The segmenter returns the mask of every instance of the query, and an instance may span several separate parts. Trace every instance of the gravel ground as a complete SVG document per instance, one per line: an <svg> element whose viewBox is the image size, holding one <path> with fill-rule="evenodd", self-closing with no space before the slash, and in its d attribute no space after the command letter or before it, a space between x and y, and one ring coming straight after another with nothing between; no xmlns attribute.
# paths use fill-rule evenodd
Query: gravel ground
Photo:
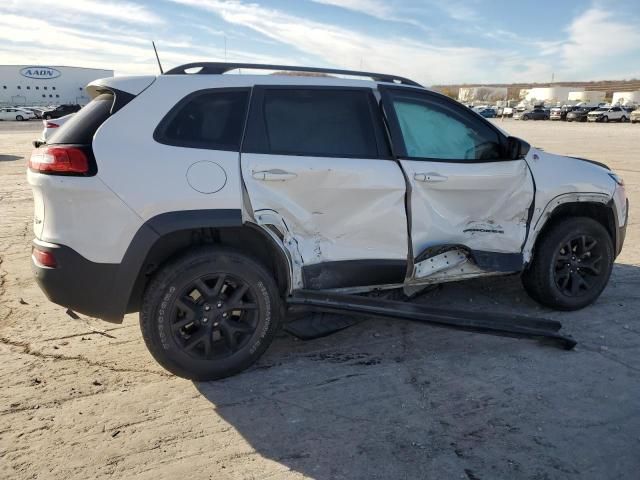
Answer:
<svg viewBox="0 0 640 480"><path fill-rule="evenodd" d="M541 308L526 297L517 277L449 284L420 298L421 302L479 310L514 312L559 319L579 343L575 351L567 352L531 341L457 332L399 321L368 320L328 338L303 343L282 333L258 364L245 373L220 382L194 383L168 375L155 364L143 345L135 315L127 316L121 326L90 319L71 320L62 308L48 302L33 281L29 264L32 212L31 194L25 179L25 157L30 151L30 141L40 134L41 122L0 123L0 479L165 479L187 474L190 479L414 479L418 478L501 479L636 479L640 468L640 260L639 248L640 162L640 125L496 121L508 131L550 151L581 156L608 163L625 178L632 206L627 241L606 291L596 304L580 312L560 313Z"/></svg>

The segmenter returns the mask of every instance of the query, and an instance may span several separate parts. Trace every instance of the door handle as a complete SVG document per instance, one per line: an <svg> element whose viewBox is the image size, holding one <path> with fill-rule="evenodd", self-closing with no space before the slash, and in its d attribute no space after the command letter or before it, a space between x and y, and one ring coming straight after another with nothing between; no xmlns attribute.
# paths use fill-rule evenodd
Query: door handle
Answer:
<svg viewBox="0 0 640 480"><path fill-rule="evenodd" d="M448 177L434 172L430 172L428 173L415 173L414 178L416 181L428 183L435 183L447 181Z"/></svg>
<svg viewBox="0 0 640 480"><path fill-rule="evenodd" d="M256 171L252 171L252 177L258 180L267 181L284 181L292 179L297 177L297 174L279 169L270 169L272 170Z"/></svg>

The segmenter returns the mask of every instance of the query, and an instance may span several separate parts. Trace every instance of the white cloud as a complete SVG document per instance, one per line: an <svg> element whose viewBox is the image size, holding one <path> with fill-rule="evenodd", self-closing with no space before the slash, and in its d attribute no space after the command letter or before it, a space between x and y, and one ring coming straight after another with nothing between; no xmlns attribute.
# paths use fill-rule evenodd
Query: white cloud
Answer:
<svg viewBox="0 0 640 480"><path fill-rule="evenodd" d="M313 2L323 4L335 6L362 13L379 18L387 18L391 16L393 9L389 1L381 0L312 0Z"/></svg>
<svg viewBox="0 0 640 480"><path fill-rule="evenodd" d="M157 66L155 56L148 38L134 35L110 34L103 31L93 31L92 26L87 29L61 25L57 22L10 14L3 14L0 18L0 63L11 64L38 64L78 66L109 69L114 69L117 74L157 74ZM224 47L195 46L187 38L181 39L177 36L176 40L156 41L163 66L167 69L177 65L198 61L224 61ZM263 55L252 52L229 48L227 55L228 60L257 63L277 63L282 60L269 55ZM23 25L30 25L27 30Z"/></svg>
<svg viewBox="0 0 640 480"><path fill-rule="evenodd" d="M43 17L52 18L51 14L57 18L61 16L68 18L79 15L94 17L102 17L129 23L142 24L160 24L164 21L157 15L145 7L133 2L125 1L79 0L28 0L28 11L33 12L41 12ZM27 8L25 0L3 0L0 11L11 12L15 14L23 14Z"/></svg>
<svg viewBox="0 0 640 480"><path fill-rule="evenodd" d="M478 73L486 69L482 80L491 81L497 78L504 79L511 76L511 71L505 72L498 61L507 53L473 47L438 46L406 38L381 35L372 36L337 26L318 22L253 3L244 3L234 0L173 0L178 3L204 9L222 17L226 22L248 28L276 41L286 44L300 51L314 56L333 66L351 69L359 69L362 62L369 69L411 77L426 84L477 80ZM488 61L496 68L490 72L486 67Z"/></svg>
<svg viewBox="0 0 640 480"><path fill-rule="evenodd" d="M572 75L589 75L593 72L597 73L600 78L610 78L614 75L619 75L629 71L629 65L620 65L616 72L608 71L598 71L597 67L601 62L610 65L612 59L619 58L636 52L640 57L640 28L633 24L626 24L615 19L612 12L602 10L598 8L591 8L575 19L567 29L569 36L567 41L552 48L550 53L558 53L562 59L562 69Z"/></svg>

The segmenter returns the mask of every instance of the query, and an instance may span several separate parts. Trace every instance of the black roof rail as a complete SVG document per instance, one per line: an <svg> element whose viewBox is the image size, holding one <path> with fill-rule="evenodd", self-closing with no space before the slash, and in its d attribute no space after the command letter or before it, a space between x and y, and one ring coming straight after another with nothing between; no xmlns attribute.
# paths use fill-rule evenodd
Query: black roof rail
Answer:
<svg viewBox="0 0 640 480"><path fill-rule="evenodd" d="M240 63L212 62L196 62L179 66L171 69L164 73L164 75L170 75L189 74L186 70L200 68L199 71L191 74L222 74L237 69L246 69L267 70L318 73L346 75L353 76L368 77L377 82L397 83L414 86L423 87L419 83L403 77L392 75L378 73L337 69L279 65Z"/></svg>

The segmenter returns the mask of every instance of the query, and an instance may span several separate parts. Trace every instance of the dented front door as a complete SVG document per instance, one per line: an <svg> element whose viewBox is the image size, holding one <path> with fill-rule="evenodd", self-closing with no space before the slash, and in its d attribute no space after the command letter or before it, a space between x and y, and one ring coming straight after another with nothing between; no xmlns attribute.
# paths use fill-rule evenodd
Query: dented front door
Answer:
<svg viewBox="0 0 640 480"><path fill-rule="evenodd" d="M484 119L460 104L438 94L415 90L390 88L383 90L383 98L397 155L411 187L410 203L412 247L415 258L428 247L447 245L463 245L472 250L503 253L520 253L527 234L527 224L534 193L532 176L524 159L512 160L504 159L504 136Z"/></svg>
<svg viewBox="0 0 640 480"><path fill-rule="evenodd" d="M406 271L408 252L408 233L405 203L406 186L401 169L384 149L383 125L371 90L359 88L328 88L270 87L255 88L241 159L242 176L248 194L251 211L258 223L277 229L293 260L299 262L306 288L332 288L373 284L403 282Z"/></svg>

